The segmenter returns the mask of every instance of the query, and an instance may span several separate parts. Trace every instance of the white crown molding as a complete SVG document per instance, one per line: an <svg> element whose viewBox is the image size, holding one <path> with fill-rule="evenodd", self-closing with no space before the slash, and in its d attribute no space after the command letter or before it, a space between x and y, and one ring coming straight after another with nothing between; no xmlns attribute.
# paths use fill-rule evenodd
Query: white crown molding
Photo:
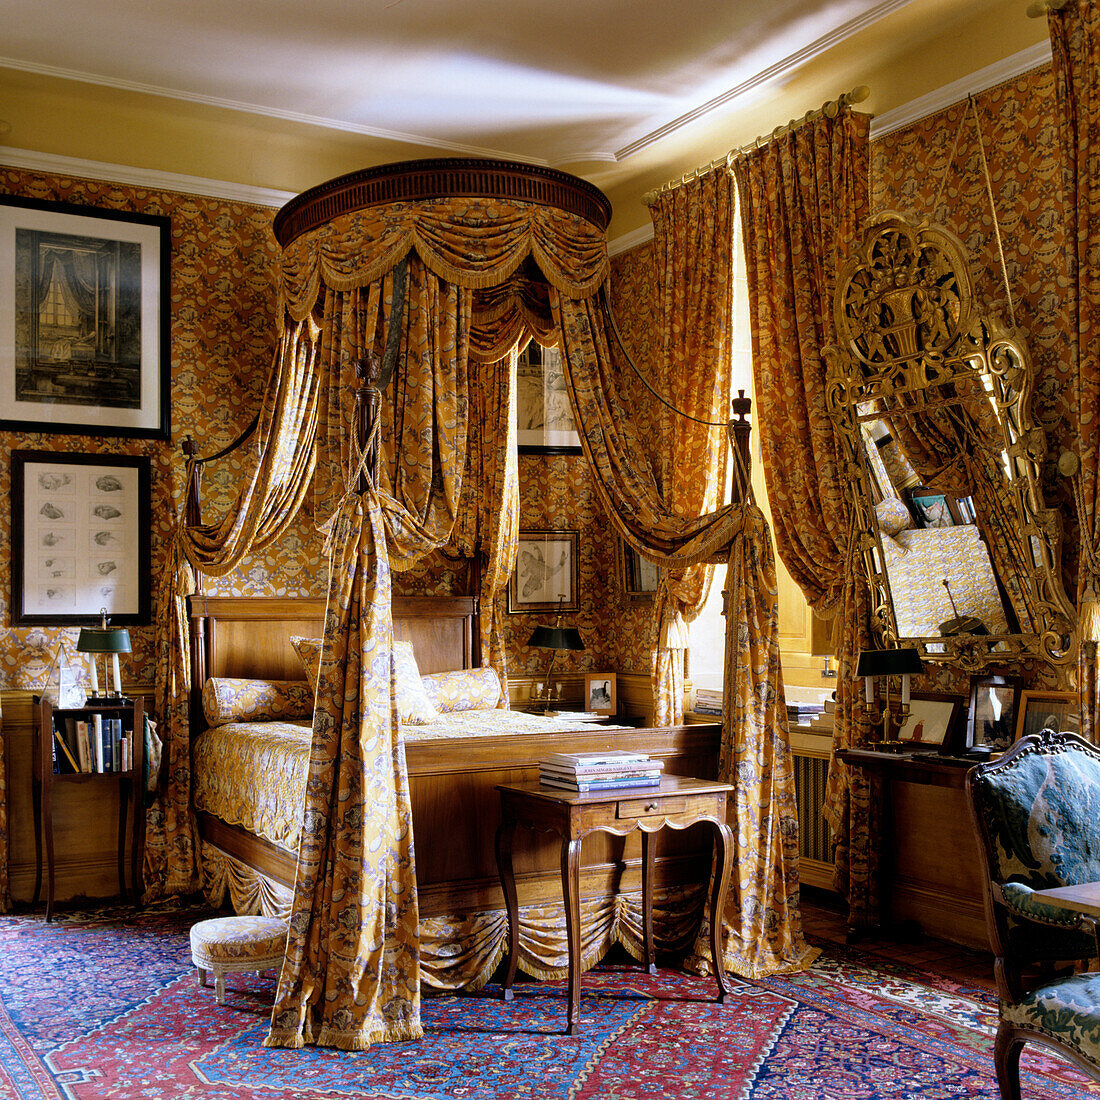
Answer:
<svg viewBox="0 0 1100 1100"><path fill-rule="evenodd" d="M622 161L721 107L726 106L747 93L778 80L802 67L835 46L845 41L853 35L906 6L911 0L886 0L876 7L757 73L743 82L676 118L616 151L615 160Z"/></svg>
<svg viewBox="0 0 1100 1100"><path fill-rule="evenodd" d="M99 180L244 203L278 209L293 197L295 193L187 175L0 146L0 164L10 167L58 175Z"/></svg>
<svg viewBox="0 0 1100 1100"><path fill-rule="evenodd" d="M471 156L497 159L520 160L531 159L504 152L435 139L421 135L368 126L330 118L175 89L28 62L0 56L0 67L59 79L79 82L146 95L167 98L252 115L361 135L402 144L413 144ZM546 166L546 161L538 159L531 162Z"/></svg>
<svg viewBox="0 0 1100 1100"><path fill-rule="evenodd" d="M655 234L651 223L618 237L608 243L609 256L613 257L646 243L652 239Z"/></svg>
<svg viewBox="0 0 1100 1100"><path fill-rule="evenodd" d="M1036 44L967 76L873 118L870 129L871 139L879 138L965 100L969 95L981 92L1051 62L1052 58L1051 46L1048 40Z"/></svg>

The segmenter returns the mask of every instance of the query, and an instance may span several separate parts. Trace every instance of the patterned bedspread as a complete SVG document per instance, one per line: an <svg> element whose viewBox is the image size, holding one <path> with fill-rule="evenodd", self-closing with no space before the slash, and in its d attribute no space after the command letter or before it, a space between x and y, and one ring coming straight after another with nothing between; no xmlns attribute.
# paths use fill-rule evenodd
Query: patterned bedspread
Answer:
<svg viewBox="0 0 1100 1100"><path fill-rule="evenodd" d="M995 634L1009 631L987 550L974 524L901 531L894 539L882 538L899 637L926 637L938 635L940 624L957 617L950 602L953 598L959 616L976 616ZM944 577L950 581L950 599L943 585Z"/></svg>
<svg viewBox="0 0 1100 1100"><path fill-rule="evenodd" d="M232 722L203 731L192 745L193 805L290 851L297 851L304 788L310 755L311 730L308 722ZM401 732L406 741L446 738L459 738L591 730L592 724L505 709L455 711L428 725L401 725Z"/></svg>

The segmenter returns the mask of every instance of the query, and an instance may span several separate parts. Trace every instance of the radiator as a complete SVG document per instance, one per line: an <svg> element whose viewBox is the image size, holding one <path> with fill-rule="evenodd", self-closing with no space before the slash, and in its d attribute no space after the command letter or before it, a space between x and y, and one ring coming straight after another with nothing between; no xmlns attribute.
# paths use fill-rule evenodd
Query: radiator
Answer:
<svg viewBox="0 0 1100 1100"><path fill-rule="evenodd" d="M793 757L799 828L799 854L803 880L815 885L831 889L833 864L831 832L822 815L829 759L817 756L800 755L796 752Z"/></svg>

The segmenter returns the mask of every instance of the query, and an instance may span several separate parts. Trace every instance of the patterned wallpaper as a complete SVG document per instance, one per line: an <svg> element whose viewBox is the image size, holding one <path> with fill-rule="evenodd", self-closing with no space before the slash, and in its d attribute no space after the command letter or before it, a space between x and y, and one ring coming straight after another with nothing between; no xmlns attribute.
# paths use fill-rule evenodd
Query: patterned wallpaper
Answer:
<svg viewBox="0 0 1100 1100"><path fill-rule="evenodd" d="M152 542L154 599L172 516L180 504L183 463L178 441L190 433L204 455L225 447L245 428L256 408L272 352L272 211L251 205L0 168L0 192L171 217L172 443L61 435L0 433L0 539L10 546L11 450L20 448L149 455L152 461ZM1066 364L1059 358L1070 320L1059 290L1064 284L1062 208L1053 119L1053 80L1044 67L977 96L1018 322L1027 334L1041 377L1036 410L1051 430L1051 452L1058 455L1066 413ZM580 456L524 456L520 459L521 529L575 529L580 536L579 610L565 619L579 628L588 648L560 659L562 670L648 671L653 640L652 603L629 602L622 593L615 545ZM876 141L871 149L874 206L929 214L965 107L962 103ZM1005 295L972 119L963 130L937 213L976 257L978 293L995 308L1005 308ZM206 584L207 590L223 593L324 594L322 547L307 509L285 539L233 575ZM612 304L626 345L641 370L650 371L658 358L652 244L643 246L612 260ZM0 554L0 687L35 687L62 639L73 645L75 630L10 628L11 560ZM397 590L410 593L460 591L465 580L451 564L437 558L394 578ZM533 626L553 617L521 614L504 616L512 672L542 672L546 655L525 646ZM203 498L211 512L231 497L240 469L227 458L206 469ZM151 683L153 632L149 627L131 630L134 652L124 659L124 680ZM638 408L653 405L639 382ZM1047 499L1054 499L1062 486L1051 476Z"/></svg>

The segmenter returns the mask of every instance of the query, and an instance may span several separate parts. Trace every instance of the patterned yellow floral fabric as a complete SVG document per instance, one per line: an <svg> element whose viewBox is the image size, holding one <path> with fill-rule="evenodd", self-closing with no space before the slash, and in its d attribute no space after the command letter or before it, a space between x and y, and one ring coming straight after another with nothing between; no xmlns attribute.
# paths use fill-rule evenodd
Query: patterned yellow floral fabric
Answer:
<svg viewBox="0 0 1100 1100"><path fill-rule="evenodd" d="M958 615L973 615L980 619L992 633L1008 633L1008 627L988 552L976 525L966 524L953 527L898 531L894 539L883 538L884 558L900 637L925 637L939 635L939 625ZM950 598L942 583L944 577L952 579Z"/></svg>
<svg viewBox="0 0 1100 1100"><path fill-rule="evenodd" d="M285 921L272 917L244 915L211 918L193 925L190 930L190 942L193 962L197 967L230 971L241 971L263 969L280 964L285 950L287 927Z"/></svg>
<svg viewBox="0 0 1100 1100"><path fill-rule="evenodd" d="M306 681L281 681L227 678L208 678L202 692L203 711L208 725L213 726L235 721L247 721L260 722L299 718L309 718L312 714L314 692Z"/></svg>
<svg viewBox="0 0 1100 1100"><path fill-rule="evenodd" d="M311 748L311 730L307 724L276 722L231 722L203 731L194 741L192 760L195 808L210 813L293 852L297 849ZM400 725L400 741L460 739L539 734L551 740L554 733L591 731L588 723L490 707L444 714L428 725Z"/></svg>
<svg viewBox="0 0 1100 1100"><path fill-rule="evenodd" d="M1100 106L1096 94L1096 75L1100 61L1100 8L1094 0L1073 0L1058 10L1048 12L1061 140L1062 190L1066 198L1068 230L1069 284L1064 296L1071 300L1073 322L1066 357L1071 363L1071 396L1077 438L1071 443L1081 462L1074 495L1081 557L1076 595L1083 643L1100 641L1100 419L1094 413L1100 405L1100 271L1095 260L1100 246L1100 185L1095 168L1095 151L1100 140ZM1095 645L1081 645L1078 662L1082 735L1097 740L1100 699Z"/></svg>
<svg viewBox="0 0 1100 1100"><path fill-rule="evenodd" d="M309 319L284 331L275 352L273 367L265 389L254 435L257 446L249 447L242 463L239 496L221 519L190 528L180 515L171 543L159 597L161 627L157 641L157 712L166 761L166 781L147 814L144 860L147 898L190 892L199 886L190 794L190 742L189 721L191 674L186 598L194 589L194 570L216 577L235 569L245 556L267 547L289 527L306 495L315 464L315 441L320 388L315 327Z"/></svg>
<svg viewBox="0 0 1100 1100"><path fill-rule="evenodd" d="M501 682L496 670L490 667L479 668L423 675L421 679L424 689L433 705L441 714L478 709L495 708L500 704L502 696Z"/></svg>
<svg viewBox="0 0 1100 1100"><path fill-rule="evenodd" d="M778 552L812 607L828 618L840 615L845 629L840 641L835 746L862 745L870 735L870 721L858 695L850 690L850 673L858 648L869 641L866 588L849 535L849 511L834 432L826 401L826 368L821 351L833 341L832 302L837 270L858 242L859 227L868 210L868 117L843 106L834 118L823 115L792 128L736 159L749 291L758 436ZM875 853L870 829L870 785L834 761L829 774L826 812L837 842L837 883L848 898L852 919L863 920L874 892Z"/></svg>
<svg viewBox="0 0 1100 1100"><path fill-rule="evenodd" d="M319 674L319 668L324 639L299 636L291 636L290 640L306 674L308 683L312 692L316 694Z"/></svg>

